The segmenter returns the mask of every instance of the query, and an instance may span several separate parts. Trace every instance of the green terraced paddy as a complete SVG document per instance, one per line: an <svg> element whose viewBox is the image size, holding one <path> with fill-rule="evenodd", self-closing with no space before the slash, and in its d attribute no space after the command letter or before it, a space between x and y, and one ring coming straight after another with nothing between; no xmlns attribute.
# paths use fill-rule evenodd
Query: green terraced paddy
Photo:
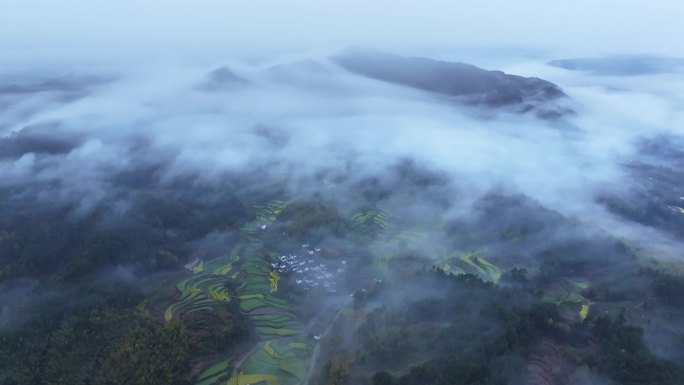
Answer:
<svg viewBox="0 0 684 385"><path fill-rule="evenodd" d="M261 293L270 292L270 284L263 282L254 282L256 283L251 283L244 286L242 289L247 292L256 292Z"/></svg>
<svg viewBox="0 0 684 385"><path fill-rule="evenodd" d="M248 385L257 384L276 385L280 384L277 377L272 375L254 374L246 374L240 371L233 375L228 382L228 385Z"/></svg>
<svg viewBox="0 0 684 385"><path fill-rule="evenodd" d="M550 285L544 290L542 298L543 301L553 303L562 307L568 308L578 315L581 320L584 320L587 316L590 310L591 303L582 295L581 291L588 288L589 284L587 282L571 280L571 279L564 278Z"/></svg>
<svg viewBox="0 0 684 385"><path fill-rule="evenodd" d="M197 385L209 385L221 382L225 383L229 378L228 374L231 368L230 359L227 359L214 364L208 368L204 370L198 378L196 382Z"/></svg>
<svg viewBox="0 0 684 385"><path fill-rule="evenodd" d="M265 307L266 305L262 300L258 300L254 299L252 300L241 300L240 307L243 312L247 312L248 313L260 308Z"/></svg>
<svg viewBox="0 0 684 385"><path fill-rule="evenodd" d="M288 342L283 339L275 339L261 343L245 363L242 368L242 375L249 373L258 373L264 375L277 377L280 384L301 384L306 377L308 369L306 364L313 347L309 342L298 341Z"/></svg>
<svg viewBox="0 0 684 385"><path fill-rule="evenodd" d="M267 327L280 328L291 326L293 323L293 319L287 316L281 315L270 315L270 314L265 317L256 319L255 317L250 317L252 320L255 326Z"/></svg>
<svg viewBox="0 0 684 385"><path fill-rule="evenodd" d="M315 343L304 336L304 327L294 315L292 305L278 297L279 274L270 264L278 255L275 251L266 249L263 237L269 227L288 204L284 201L273 201L255 208L255 219L240 228L241 240L227 256L197 263L192 276L178 283L179 299L168 308L165 316L167 320L195 311L210 311L221 302L238 301L240 309L254 324L259 340L256 346L245 356L233 359L226 357L218 360L197 376L196 385L226 384L231 385L263 384L270 385L300 385L305 381ZM414 242L426 237L434 228L436 224L430 223L406 229L397 228L390 213L383 210L372 210L356 214L351 217L355 236L368 239L383 257L376 260L376 267L380 269L388 263L406 242ZM474 272L496 282L501 274L496 266L477 256L470 255L445 261L452 271Z"/></svg>
<svg viewBox="0 0 684 385"><path fill-rule="evenodd" d="M204 273L198 273L180 282L176 286L177 290L181 293L180 299L168 307L165 312L165 320L169 321L180 316L187 311L195 309L199 306L211 308L214 302L229 302L231 298L230 294L225 286L225 278L220 274Z"/></svg>
<svg viewBox="0 0 684 385"><path fill-rule="evenodd" d="M277 297L279 275L269 263L278 254L274 252L265 250L261 232L263 227L272 223L287 205L285 201L273 201L255 208L255 220L241 227L242 242L234 247L229 256L197 263L192 275L175 286L180 294L180 299L168 307L165 316L167 321L195 311L210 311L219 303L237 299L242 312L253 321L260 340L254 350L240 360L241 364L236 368L229 358L222 359L205 369L197 378L196 385L213 385L218 384L241 385L261 383L272 385L297 385L302 383L307 376L309 357L315 345L302 336L304 328L292 314L292 305ZM238 286L232 293L226 286L226 282L232 282L232 287Z"/></svg>
<svg viewBox="0 0 684 385"><path fill-rule="evenodd" d="M482 257L476 254L466 254L461 256L451 255L441 260L436 266L442 269L445 273L457 275L472 274L477 276L486 281L497 283L500 279L502 274L499 268Z"/></svg>
<svg viewBox="0 0 684 385"><path fill-rule="evenodd" d="M302 328L281 328L265 327L261 327L257 326L256 328L258 332L264 336L291 336L296 335L302 333Z"/></svg>
<svg viewBox="0 0 684 385"><path fill-rule="evenodd" d="M401 228L393 222L393 217L388 211L381 209L356 213L351 216L352 226L352 231L355 238L366 239L372 239L371 245L377 249L375 254L380 255L373 263L373 268L378 271L382 271L388 264L390 260L396 256L409 243L419 242L424 239L443 223L439 220L425 221L409 228Z"/></svg>

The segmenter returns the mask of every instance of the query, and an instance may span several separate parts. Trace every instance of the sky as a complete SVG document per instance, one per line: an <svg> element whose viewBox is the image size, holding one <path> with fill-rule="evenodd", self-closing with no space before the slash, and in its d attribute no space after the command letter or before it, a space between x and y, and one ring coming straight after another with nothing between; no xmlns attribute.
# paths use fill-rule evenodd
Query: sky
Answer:
<svg viewBox="0 0 684 385"><path fill-rule="evenodd" d="M515 1L493 0L472 1L456 0L391 1L263 0L240 1L226 0L127 0L113 1L91 0L2 0L0 18L0 47L5 65L47 62L107 62L113 60L154 60L207 61L230 57L260 57L280 52L306 51L351 45L367 45L402 53L445 54L476 49L481 54L487 50L531 55L570 56L612 53L643 53L667 55L684 55L684 47L676 36L681 36L681 21L684 17L684 2L669 0L650 2L642 0L568 0L547 1L519 0Z"/></svg>

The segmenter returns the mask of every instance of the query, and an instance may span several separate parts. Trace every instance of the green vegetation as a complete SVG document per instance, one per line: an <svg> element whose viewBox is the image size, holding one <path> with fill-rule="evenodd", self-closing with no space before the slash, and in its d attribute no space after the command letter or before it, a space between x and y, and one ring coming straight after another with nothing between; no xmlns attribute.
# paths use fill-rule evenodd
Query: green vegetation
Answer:
<svg viewBox="0 0 684 385"><path fill-rule="evenodd" d="M557 305L570 308L577 312L580 320L584 320L588 315L590 308L590 303L581 293L589 288L588 283L575 281L565 278L561 278L546 287L543 291L542 301L553 303Z"/></svg>
<svg viewBox="0 0 684 385"><path fill-rule="evenodd" d="M93 384L300 385L311 375L310 385L372 383L378 385L506 384L527 382L531 370L566 380L581 371L624 385L643 384L673 385L682 384L682 365L653 356L646 346L642 330L629 324L635 320L645 327L684 304L682 277L653 271L639 272L633 253L621 242L592 235L563 222L563 218L521 200L491 196L477 203L473 223L428 221L432 214L412 221L369 204L354 215L326 203L276 200L254 207L251 213L239 204L230 220L211 217L213 229L226 229L196 244L191 241L207 234L186 229L203 203L162 204L152 197L138 224L146 229L134 235L130 222L104 225L92 218L59 227L49 223L36 231L43 240L30 237L28 229L0 232L0 260L4 278L14 278L23 271L35 271L47 278L30 290L37 295L1 310L11 327L0 329L0 384ZM278 267L278 256L308 253L338 276L321 275L320 282L337 284L338 293L296 286L297 273ZM48 249L66 253L65 261L53 262L46 255ZM550 234L567 234L567 239L538 244ZM122 277L110 280L94 273L103 270ZM181 265L191 255L197 262L183 269ZM474 252L438 253L442 250L478 250ZM14 300L11 281L7 281L8 298Z"/></svg>
<svg viewBox="0 0 684 385"><path fill-rule="evenodd" d="M477 254L467 254L459 257L454 255L441 259L443 260L436 265L447 274L462 275L469 274L476 275L484 280L496 283L501 279L502 274L500 269L496 266Z"/></svg>
<svg viewBox="0 0 684 385"><path fill-rule="evenodd" d="M446 275L440 270L418 278L410 284L416 287L431 287L445 295L380 308L369 314L357 333L362 342L359 350L355 352L354 367L370 366L386 370L368 374L374 384L493 384L506 383L523 375L524 371L520 357L529 353L542 337L554 333L554 325L560 318L555 305L540 303L530 306L520 299L526 297L525 291L500 289L472 275ZM478 319L488 313L488 324L473 324L474 319ZM408 367L413 367L408 373L403 370Z"/></svg>
<svg viewBox="0 0 684 385"><path fill-rule="evenodd" d="M284 233L300 242L317 243L329 236L342 236L348 232L349 223L338 214L334 207L317 202L299 202L293 202L283 209L278 218L283 223L282 230Z"/></svg>
<svg viewBox="0 0 684 385"><path fill-rule="evenodd" d="M303 328L292 314L292 306L286 301L274 296L279 289L280 275L269 263L271 256L276 254L266 249L264 239L265 230L274 223L279 215L289 207L286 201L272 201L266 204L255 207L256 218L241 227L242 240L228 256L202 262L202 269L193 269L194 275L178 283L177 288L180 293L180 299L169 306L165 314L166 319L191 319L197 310L210 314L215 312L216 306L229 301L232 297L239 302L239 308L253 324L260 341L254 351L237 367L232 368L219 362L206 368L198 377L198 382L204 385L215 384L229 378L228 383L243 384L262 381L271 384L290 385L300 383L306 375L310 346L302 338ZM234 289L233 293L227 292L228 285Z"/></svg>
<svg viewBox="0 0 684 385"><path fill-rule="evenodd" d="M524 364L538 355L542 363L533 370L547 371L548 376L562 367L567 372L553 374L565 378L587 370L591 375L608 377L617 384L681 384L684 367L652 355L644 343L641 329L627 325L625 318L592 317L588 303L581 293L592 288L587 281L558 277L549 283L549 275L530 279L519 269L515 270L517 286L502 288L484 281L476 275L449 270L449 275L439 268L432 274L417 274L408 281L402 281L404 292L419 291L443 293L437 296L416 300L379 303L366 299L356 311L361 314L367 311L364 306L377 306L365 316L353 335L359 345L336 345L329 351L333 358L321 368L317 383L328 383L342 379L343 383L367 381L377 384L500 384L524 381L530 369ZM334 375L336 365L343 361L350 378ZM384 298L396 283L383 284L384 289L373 297ZM350 312L340 326L352 321L357 315ZM346 340L344 335L334 335L329 338L338 342ZM565 308L573 309L570 317Z"/></svg>
<svg viewBox="0 0 684 385"><path fill-rule="evenodd" d="M202 375L197 378L196 383L198 385L208 385L227 380L230 369L230 360L225 360L214 364L205 370Z"/></svg>
<svg viewBox="0 0 684 385"><path fill-rule="evenodd" d="M595 352L591 352L584 356L584 360L590 367L594 367L600 372L604 373L619 384L628 385L647 385L680 384L684 383L684 367L677 365L672 362L653 356L644 343L642 329L627 324L625 318L621 316L614 319L607 317L600 317L592 321L591 334L599 340L599 349Z"/></svg>
<svg viewBox="0 0 684 385"><path fill-rule="evenodd" d="M185 384L192 356L226 350L248 337L250 329L238 313L226 306L211 315L198 312L190 314L181 321L163 322L146 314L141 305L142 297L140 292L122 282L112 282L108 287L86 286L71 294L82 292L89 293L88 299L69 309L58 308L47 301L32 304L29 310L40 315L12 333L0 333L0 383L5 384L161 384Z"/></svg>
<svg viewBox="0 0 684 385"><path fill-rule="evenodd" d="M113 214L111 208L104 205L82 214L76 214L77 204L57 201L47 203L36 197L27 196L17 201L4 200L0 208L0 281L23 276L30 276L52 281L78 283L86 277L119 265L124 265L141 272L176 269L182 266L182 259L189 254L186 244L203 236L212 229L220 229L233 226L248 215L247 209L233 197L227 196L220 201L204 199L211 191L201 191L191 195L182 194L183 188L175 192L171 190L164 195L150 194L146 191L132 188L124 193L130 204L130 211Z"/></svg>
<svg viewBox="0 0 684 385"><path fill-rule="evenodd" d="M390 227L391 214L384 210L370 210L368 211L355 214L351 217L352 225L352 231L355 238L362 239L372 239Z"/></svg>
<svg viewBox="0 0 684 385"><path fill-rule="evenodd" d="M659 298L661 298L668 303L674 305L684 305L684 277L665 274L660 274L653 280L653 287Z"/></svg>

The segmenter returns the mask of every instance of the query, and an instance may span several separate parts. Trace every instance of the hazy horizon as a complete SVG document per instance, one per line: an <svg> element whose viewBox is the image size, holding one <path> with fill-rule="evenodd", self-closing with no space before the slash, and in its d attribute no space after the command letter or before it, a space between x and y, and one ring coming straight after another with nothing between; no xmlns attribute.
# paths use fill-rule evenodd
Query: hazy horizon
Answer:
<svg viewBox="0 0 684 385"><path fill-rule="evenodd" d="M415 3L382 0L369 2L354 0L341 3L300 0L284 2L265 0L254 2L209 0L194 2L180 0L139 2L128 0L116 2L70 0L55 2L31 0L5 0L0 18L0 48L4 53L3 68L10 66L38 66L47 64L82 65L86 63L111 64L112 60L127 62L170 60L188 63L204 63L231 58L259 59L348 46L369 46L405 54L444 56L460 55L463 61L479 56L569 57L620 54L642 54L684 56L684 50L677 38L684 7L680 2L664 1L657 5L637 0L574 1L550 2L527 0L516 1L488 0L478 2L434 0Z"/></svg>

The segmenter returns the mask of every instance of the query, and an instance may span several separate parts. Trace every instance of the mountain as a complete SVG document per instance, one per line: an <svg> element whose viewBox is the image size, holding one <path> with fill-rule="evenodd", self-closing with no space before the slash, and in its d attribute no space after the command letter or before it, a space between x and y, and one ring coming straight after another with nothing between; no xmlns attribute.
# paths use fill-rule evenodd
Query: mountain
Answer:
<svg viewBox="0 0 684 385"><path fill-rule="evenodd" d="M325 83L331 79L331 71L327 69L324 65L315 60L309 59L305 59L289 63L278 64L266 69L266 73L267 77L278 82L285 83L295 84L299 86L310 85L315 85Z"/></svg>
<svg viewBox="0 0 684 385"><path fill-rule="evenodd" d="M46 80L11 83L0 82L0 95L5 95L28 94L44 92L71 93L81 93L100 85L107 83L114 79L110 76L84 76L80 77L67 75L62 77L45 79Z"/></svg>
<svg viewBox="0 0 684 385"><path fill-rule="evenodd" d="M247 80L237 75L227 67L223 66L212 71L206 76L203 82L200 86L200 89L211 92L223 91L231 89L237 86L245 85L249 83Z"/></svg>
<svg viewBox="0 0 684 385"><path fill-rule="evenodd" d="M617 56L594 57L578 58L554 60L547 63L552 66L575 71L585 71L595 75L622 76L628 76L643 75L661 73L669 73L684 69L684 59L682 58L641 55L615 55Z"/></svg>
<svg viewBox="0 0 684 385"><path fill-rule="evenodd" d="M55 124L32 125L0 139L0 160L11 159L16 159L28 153L49 155L62 154L66 154L73 149L79 144L79 140L68 136L58 132Z"/></svg>
<svg viewBox="0 0 684 385"><path fill-rule="evenodd" d="M525 112L535 109L541 117L558 117L565 112L546 108L539 108L542 104L566 97L565 93L556 84L537 78L530 78L482 69L473 65L457 62L450 62L418 57L406 57L374 50L360 49L346 51L332 58L338 64L351 72L382 81L410 87L434 93L454 97L466 104L493 107L512 107L518 112Z"/></svg>

